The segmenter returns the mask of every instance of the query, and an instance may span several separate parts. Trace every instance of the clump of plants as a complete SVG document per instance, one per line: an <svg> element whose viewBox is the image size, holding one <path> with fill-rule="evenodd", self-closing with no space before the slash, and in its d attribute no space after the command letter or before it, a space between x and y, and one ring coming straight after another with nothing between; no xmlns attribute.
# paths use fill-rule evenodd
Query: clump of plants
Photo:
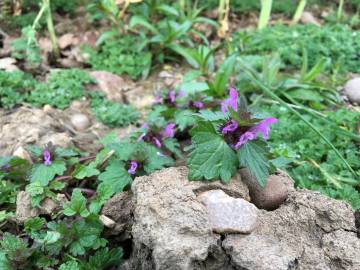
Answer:
<svg viewBox="0 0 360 270"><path fill-rule="evenodd" d="M32 77L32 76L21 71L11 72L0 71L0 107L10 109L22 103L29 103L34 106L38 107L47 104L51 105L57 108L64 109L68 107L73 100L81 98L85 95L84 88L85 84L94 82L88 73L84 71L76 69L69 69L67 70L59 70L51 72L48 78L47 82L39 82Z"/></svg>
<svg viewBox="0 0 360 270"><path fill-rule="evenodd" d="M46 104L52 105L57 108L64 109L68 107L73 100L79 99L84 96L84 85L89 83L93 83L94 81L87 72L77 69L70 69L68 70L63 70L55 71L50 74L46 83L40 84L36 86L34 90L30 93L28 98L28 102L35 106L42 106Z"/></svg>
<svg viewBox="0 0 360 270"><path fill-rule="evenodd" d="M129 75L132 79L136 79L142 76L147 76L151 66L151 53L142 50L141 45L142 42L140 38L132 35L125 35L119 38L107 39L95 49L88 47L84 47L84 52L89 53L89 58L88 62L94 70L105 70L120 75L125 74Z"/></svg>
<svg viewBox="0 0 360 270"><path fill-rule="evenodd" d="M323 143L319 143L318 137L305 123L301 122L284 107L280 105L273 105L262 108L266 114L273 115L279 119L279 123L274 127L269 142L273 154L283 160L284 164L287 164L287 170L294 179L299 187L315 190L319 190L328 196L346 201L356 209L360 209L360 198L359 181L337 157L334 151L327 145ZM304 113L304 117L318 128L322 134L328 138L335 146L359 175L360 169L358 161L360 156L358 149L359 138L355 137L359 117L359 113L345 109L340 109L333 112L326 112L321 116L316 116ZM344 134L344 131L352 132L355 136L352 138Z"/></svg>
<svg viewBox="0 0 360 270"><path fill-rule="evenodd" d="M29 92L34 89L37 84L36 80L34 80L32 76L23 72L19 71L13 72L0 71L0 108L10 109L17 105L22 103L26 101L28 96Z"/></svg>
<svg viewBox="0 0 360 270"><path fill-rule="evenodd" d="M261 30L249 32L244 31L236 33L234 37L233 45L235 49L243 54L250 55L278 53L287 66L294 68L301 68L303 51L306 50L309 57L309 66L315 66L317 61L323 58L327 60L326 71L349 72L360 72L358 63L359 59L360 42L359 33L351 29L345 25L335 25L331 26L327 25L320 27L310 24L305 25L294 25L292 26L278 25Z"/></svg>
<svg viewBox="0 0 360 270"><path fill-rule="evenodd" d="M117 103L106 99L104 94L98 92L94 92L90 94L91 100L91 110L95 115L97 119L108 126L113 127L119 127L126 126L132 123L136 123L139 117L138 112L130 105Z"/></svg>

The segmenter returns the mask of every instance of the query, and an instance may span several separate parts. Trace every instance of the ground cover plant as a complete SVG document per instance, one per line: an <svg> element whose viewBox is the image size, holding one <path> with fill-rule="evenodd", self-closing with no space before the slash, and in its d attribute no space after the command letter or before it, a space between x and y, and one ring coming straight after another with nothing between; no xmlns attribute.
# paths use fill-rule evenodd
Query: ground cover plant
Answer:
<svg viewBox="0 0 360 270"><path fill-rule="evenodd" d="M343 98L346 93L339 91L353 73L359 73L360 36L355 24L348 23L348 18L358 16L358 0L350 1L344 5L327 1L307 1L305 8L317 15L318 9L336 14L335 19L319 19L321 25L299 24L295 12L302 13L300 1L197 1L125 0L78 1L45 0L41 1L24 1L18 7L16 1L7 1L2 9L2 17L11 18L6 24L0 23L0 55L11 59L17 70L12 71L0 60L0 116L6 117L24 108L31 110L43 108L44 116L49 105L66 119L75 110L91 117L90 128L79 130L59 121L75 144L66 148L50 142L23 143L25 154L3 155L0 151L0 269L58 269L63 270L114 269L128 258L131 248L114 236L102 213L103 206L115 195L130 191L135 178L169 167L185 164L189 168L188 181L235 181L234 175L245 167L261 187L266 187L268 176L284 169L293 179L297 187L320 191L327 196L347 202L354 209L360 209L359 124L359 106ZM124 77L119 82L95 80L90 74L90 70L105 71ZM19 214L19 201L25 197L34 213L23 220ZM63 34L66 23L63 17L70 20L72 38ZM6 31L15 27L18 35L9 42ZM50 48L45 53L39 37L47 39ZM143 91L126 90L128 80ZM256 24L246 21L253 14L259 18ZM146 107L138 106L133 100L147 101ZM121 96L122 102L110 100L109 96ZM255 26L259 29L239 29L242 25ZM97 33L95 42L89 33ZM228 26L239 21L241 25ZM76 17L84 18L81 22Z"/></svg>

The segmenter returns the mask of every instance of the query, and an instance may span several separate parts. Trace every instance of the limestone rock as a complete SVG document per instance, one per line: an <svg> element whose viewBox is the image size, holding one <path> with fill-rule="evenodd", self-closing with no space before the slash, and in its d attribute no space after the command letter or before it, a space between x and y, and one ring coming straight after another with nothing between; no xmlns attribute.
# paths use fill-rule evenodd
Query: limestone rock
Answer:
<svg viewBox="0 0 360 270"><path fill-rule="evenodd" d="M249 235L228 235L223 243L223 247L236 267L248 269L277 269L322 269L360 269L360 257L355 255L360 252L360 242L356 235L353 212L349 206L343 202L324 197L318 193L307 191L295 191L290 194L285 204L271 212L263 211L259 218L258 227Z"/></svg>
<svg viewBox="0 0 360 270"><path fill-rule="evenodd" d="M123 101L123 97L122 90L126 88L127 88L126 84L124 79L119 76L107 71L92 71L94 72L90 72L90 74L97 82L97 87L106 94L106 97L110 100L121 102Z"/></svg>
<svg viewBox="0 0 360 270"><path fill-rule="evenodd" d="M258 210L258 222L256 228L249 234L226 234L221 237L212 231L211 225L206 207L196 198L199 193L199 182L189 182L187 178L188 170L184 167L177 167L162 170L148 176L139 177L135 179L132 188L133 194L131 216L133 215L131 235L128 241L132 241L132 251L129 258L120 266L120 270L180 270L215 270L254 269L259 270L306 269L344 269L355 270L360 269L360 249L356 226L359 226L359 216L355 227L354 211L346 203L326 197L317 192L302 190L291 191L284 203L277 209L273 211ZM113 220L117 211L113 210L113 216L109 215Z"/></svg>
<svg viewBox="0 0 360 270"><path fill-rule="evenodd" d="M321 25L319 22L314 16L311 12L305 11L304 11L301 16L300 21L304 24L313 24L318 26L322 26Z"/></svg>
<svg viewBox="0 0 360 270"><path fill-rule="evenodd" d="M259 185L257 181L250 173L247 169L241 169L240 173L243 180L247 185L249 189L251 200L258 208L269 210L273 210L280 206L284 201L287 197L290 192L294 190L294 182L286 173L279 171L275 174L271 175L267 178L267 183L264 188Z"/></svg>
<svg viewBox="0 0 360 270"><path fill-rule="evenodd" d="M136 178L133 183L132 188L134 195L134 224L132 228L132 233L134 244L134 253L133 264L127 269L197 269L195 265L206 260L212 247L216 245L221 236L213 235L205 206L197 200L196 195L193 191L192 185L187 179L187 170L183 167L177 167L156 172L150 176L145 176ZM140 261L135 258L141 256L141 254L148 254L146 261ZM136 260L139 264L135 264Z"/></svg>
<svg viewBox="0 0 360 270"><path fill-rule="evenodd" d="M198 196L199 200L206 206L208 213L210 224L214 232L221 233L250 233L255 229L257 222L258 213L258 209L252 204L240 198L234 198L227 195L224 191L220 190L211 190L202 193Z"/></svg>
<svg viewBox="0 0 360 270"><path fill-rule="evenodd" d="M52 117L40 109L21 107L10 114L0 114L0 136L1 140L0 145L0 156L5 156L10 155L18 148L22 146L23 147L28 144L36 144L40 146L43 146L50 141L57 145L64 147L68 147L72 145L71 138L66 132L60 132L65 129L58 119Z"/></svg>
<svg viewBox="0 0 360 270"><path fill-rule="evenodd" d="M80 113L75 113L71 118L71 122L75 129L79 131L83 131L87 129L90 125L90 121L87 115Z"/></svg>
<svg viewBox="0 0 360 270"><path fill-rule="evenodd" d="M29 193L25 191L21 191L17 194L16 205L16 211L15 215L16 219L19 223L21 223L25 222L29 218L38 216L41 212L37 209L32 207L31 204L31 197Z"/></svg>
<svg viewBox="0 0 360 270"><path fill-rule="evenodd" d="M31 163L32 163L32 160L30 154L24 149L25 148L21 146L19 147L13 152L13 156L16 156L26 160Z"/></svg>
<svg viewBox="0 0 360 270"><path fill-rule="evenodd" d="M192 183L194 187L194 191L198 194L205 191L219 189L223 190L225 193L232 197L237 198L241 198L247 201L251 201L250 200L249 190L247 186L242 180L241 176L238 172L236 175L231 178L229 182L225 184L219 180L215 181L196 181L192 182Z"/></svg>
<svg viewBox="0 0 360 270"><path fill-rule="evenodd" d="M352 102L360 104L360 77L358 77L350 80L345 84L344 88L344 92L345 94L349 99Z"/></svg>

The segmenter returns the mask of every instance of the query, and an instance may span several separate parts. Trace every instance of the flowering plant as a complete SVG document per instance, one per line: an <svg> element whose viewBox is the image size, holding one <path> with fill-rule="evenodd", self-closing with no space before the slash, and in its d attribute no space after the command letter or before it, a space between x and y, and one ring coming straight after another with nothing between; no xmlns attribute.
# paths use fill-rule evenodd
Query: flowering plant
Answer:
<svg viewBox="0 0 360 270"><path fill-rule="evenodd" d="M190 169L189 179L196 180L204 179L208 180L220 178L223 181L227 182L239 167L245 167L249 169L252 175L256 178L260 185L265 186L267 176L269 175L270 163L267 157L267 152L266 141L269 137L270 125L278 121L277 119L272 117L263 119L254 118L246 109L239 106L237 89L231 88L229 92L229 98L221 102L221 111L215 111L203 110L199 112L197 122L190 132L192 140L191 152L187 162Z"/></svg>

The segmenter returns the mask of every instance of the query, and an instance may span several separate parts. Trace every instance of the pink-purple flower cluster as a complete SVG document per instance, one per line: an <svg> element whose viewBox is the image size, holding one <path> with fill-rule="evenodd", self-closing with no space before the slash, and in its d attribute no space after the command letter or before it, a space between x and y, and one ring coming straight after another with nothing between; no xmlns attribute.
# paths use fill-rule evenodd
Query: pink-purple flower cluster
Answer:
<svg viewBox="0 0 360 270"><path fill-rule="evenodd" d="M270 125L278 121L278 119L270 117L262 120L255 125L249 126L240 126L235 119L231 119L219 129L227 141L234 149L238 149L248 141L253 140L257 138L260 133L265 141L269 138ZM221 103L221 109L223 113L227 113L229 108L230 108L236 112L238 112L238 106L237 102L238 98L238 94L236 89L232 87L229 93L229 98L225 100ZM239 114L240 118L243 115ZM245 120L250 120L249 118Z"/></svg>
<svg viewBox="0 0 360 270"><path fill-rule="evenodd" d="M159 149L162 145L162 140L166 138L171 138L175 136L175 126L177 126L173 123L170 123L158 134L150 129L149 125L146 123L141 127L147 130L146 131L138 137L137 141L143 141L154 144Z"/></svg>
<svg viewBox="0 0 360 270"><path fill-rule="evenodd" d="M130 168L128 169L128 173L133 175L135 174L138 167L138 163L134 160L133 159L130 163Z"/></svg>

